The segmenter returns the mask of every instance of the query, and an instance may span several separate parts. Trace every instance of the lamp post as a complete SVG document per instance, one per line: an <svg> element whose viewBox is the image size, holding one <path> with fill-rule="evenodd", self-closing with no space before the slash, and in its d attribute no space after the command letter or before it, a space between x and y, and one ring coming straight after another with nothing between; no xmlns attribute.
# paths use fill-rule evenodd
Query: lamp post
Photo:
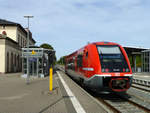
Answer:
<svg viewBox="0 0 150 113"><path fill-rule="evenodd" d="M24 16L25 19L26 17L28 21L27 34L27 46L26 44L27 50L27 75L26 84L29 84L29 34L30 36L29 29L29 19L34 17L32 16Z"/></svg>

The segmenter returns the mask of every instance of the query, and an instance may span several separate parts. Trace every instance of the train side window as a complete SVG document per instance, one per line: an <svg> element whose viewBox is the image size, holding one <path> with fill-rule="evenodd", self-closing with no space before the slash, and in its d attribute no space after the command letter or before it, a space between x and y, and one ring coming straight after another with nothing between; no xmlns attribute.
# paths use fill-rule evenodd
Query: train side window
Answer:
<svg viewBox="0 0 150 113"><path fill-rule="evenodd" d="M86 58L88 58L88 52L86 52Z"/></svg>
<svg viewBox="0 0 150 113"><path fill-rule="evenodd" d="M71 66L72 70L75 70L75 66L74 59L72 61L72 68Z"/></svg>
<svg viewBox="0 0 150 113"><path fill-rule="evenodd" d="M74 61L73 59L70 59L67 64L68 69L75 70L75 66Z"/></svg>
<svg viewBox="0 0 150 113"><path fill-rule="evenodd" d="M83 55L78 55L77 60L77 67L82 67L82 61Z"/></svg>
<svg viewBox="0 0 150 113"><path fill-rule="evenodd" d="M72 66L71 62L72 64L71 60L71 58L68 63L68 69L71 69L71 64Z"/></svg>

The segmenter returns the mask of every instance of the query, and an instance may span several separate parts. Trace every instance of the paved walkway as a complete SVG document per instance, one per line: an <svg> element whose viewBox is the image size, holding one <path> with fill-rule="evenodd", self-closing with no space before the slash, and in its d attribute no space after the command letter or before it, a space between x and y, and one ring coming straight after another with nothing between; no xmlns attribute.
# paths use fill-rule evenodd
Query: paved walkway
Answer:
<svg viewBox="0 0 150 113"><path fill-rule="evenodd" d="M12 74L0 74L0 113L67 113L66 107L58 84L57 83L55 79L54 80L54 89L52 93L49 92L49 86L48 88L49 81L48 77L44 78L34 78L30 79L30 83L28 86L25 79L20 77L21 73L16 73Z"/></svg>
<svg viewBox="0 0 150 113"><path fill-rule="evenodd" d="M149 80L150 82L150 73L133 73L133 77L136 79L145 80Z"/></svg>
<svg viewBox="0 0 150 113"><path fill-rule="evenodd" d="M30 83L28 86L26 83L26 79L20 77L21 73L7 74L0 74L0 113L78 113L76 112L81 113L79 112L86 113L105 113L110 110L106 107L101 103L100 103L86 92L67 76L64 72L60 71L57 71L57 75L55 72L53 79L53 90L51 93L49 90L49 77L41 78L36 78L34 77L30 78Z"/></svg>

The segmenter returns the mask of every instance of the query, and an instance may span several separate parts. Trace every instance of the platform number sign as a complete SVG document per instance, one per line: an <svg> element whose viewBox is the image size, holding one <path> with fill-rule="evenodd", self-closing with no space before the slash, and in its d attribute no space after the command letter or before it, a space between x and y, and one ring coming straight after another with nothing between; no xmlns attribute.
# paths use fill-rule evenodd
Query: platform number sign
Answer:
<svg viewBox="0 0 150 113"><path fill-rule="evenodd" d="M32 51L32 55L35 55L36 53L33 49Z"/></svg>

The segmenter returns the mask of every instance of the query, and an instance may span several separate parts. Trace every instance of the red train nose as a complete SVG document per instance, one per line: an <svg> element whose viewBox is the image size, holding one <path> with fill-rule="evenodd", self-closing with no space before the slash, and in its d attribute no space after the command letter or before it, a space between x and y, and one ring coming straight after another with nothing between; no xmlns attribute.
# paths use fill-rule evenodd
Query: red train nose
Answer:
<svg viewBox="0 0 150 113"><path fill-rule="evenodd" d="M125 90L129 89L129 82L128 78L112 78L110 81L109 86L113 91L122 92L123 91L127 91Z"/></svg>

